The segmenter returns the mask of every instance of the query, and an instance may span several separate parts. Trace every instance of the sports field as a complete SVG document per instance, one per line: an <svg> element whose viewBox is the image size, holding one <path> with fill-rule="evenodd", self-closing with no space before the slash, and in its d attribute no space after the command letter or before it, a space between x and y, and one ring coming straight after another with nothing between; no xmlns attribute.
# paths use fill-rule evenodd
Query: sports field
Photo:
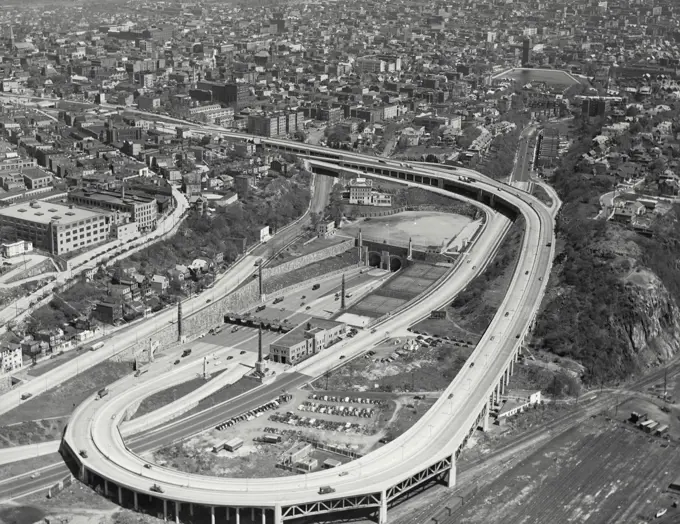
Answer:
<svg viewBox="0 0 680 524"><path fill-rule="evenodd" d="M349 308L349 312L356 315L377 318L395 309L418 296L447 272L449 268L420 263L415 263L400 271L382 286Z"/></svg>
<svg viewBox="0 0 680 524"><path fill-rule="evenodd" d="M558 70L528 69L518 68L514 68L494 76L494 79L503 79L507 78L522 83L540 82L555 86L569 86L581 83L578 78L564 71Z"/></svg>
<svg viewBox="0 0 680 524"><path fill-rule="evenodd" d="M456 237L473 220L465 216L442 212L418 211L407 211L390 216L357 220L354 224L342 226L342 235L356 237L360 228L365 239L371 240L393 242L398 245L407 244L410 237L417 246L428 246L441 245L443 241L449 241Z"/></svg>

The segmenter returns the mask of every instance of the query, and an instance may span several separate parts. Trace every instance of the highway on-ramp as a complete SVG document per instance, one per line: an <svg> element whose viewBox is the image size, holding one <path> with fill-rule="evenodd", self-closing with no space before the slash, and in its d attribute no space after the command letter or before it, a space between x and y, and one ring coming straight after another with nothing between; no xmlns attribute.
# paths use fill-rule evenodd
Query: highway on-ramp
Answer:
<svg viewBox="0 0 680 524"><path fill-rule="evenodd" d="M415 180L437 179L444 187L426 186L429 191L450 195L447 185L462 187L488 195L516 209L526 220L522 249L513 280L503 303L484 336L466 364L434 406L404 435L382 448L332 471L323 471L300 477L268 479L230 479L193 475L157 466L145 470L143 460L126 449L117 428L125 408L141 392L135 388L113 393L103 402L91 400L84 403L76 410L64 437L74 456L87 471L134 492L152 495L172 502L201 504L208 506L254 507L274 510L274 521L306 513L338 510L333 501L369 496L367 506L380 507L380 521L385 522L387 501L407 483L421 475L424 469L437 464L447 464L455 480L455 455L487 408L490 396L501 378L506 376L519 346L534 318L544 292L553 253L553 217L538 200L523 192L491 180L473 171L457 168L457 173L432 167L412 167L390 162L393 172L400 171ZM419 301L383 321L375 332L363 332L344 347L343 353L361 352L380 341L387 332L415 323L451 299L468 282L466 274L484 262L499 240L483 233L466 261L425 300ZM352 162L363 165L374 162L368 172L381 172L387 162L357 157ZM331 494L319 494L320 487L330 485L336 491ZM162 495L149 490L154 483L163 487ZM80 451L85 451L86 458L78 458ZM326 509L316 509L321 502ZM471 180L463 181L461 174ZM320 358L329 358L321 352Z"/></svg>

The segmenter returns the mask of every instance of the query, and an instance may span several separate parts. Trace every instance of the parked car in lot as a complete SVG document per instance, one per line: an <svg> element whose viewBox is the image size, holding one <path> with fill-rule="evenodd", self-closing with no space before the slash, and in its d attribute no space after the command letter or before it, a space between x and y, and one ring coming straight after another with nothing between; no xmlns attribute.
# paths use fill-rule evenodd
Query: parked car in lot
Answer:
<svg viewBox="0 0 680 524"><path fill-rule="evenodd" d="M243 350L241 351L240 352L241 356L242 355L246 353L246 352L247 351Z"/></svg>
<svg viewBox="0 0 680 524"><path fill-rule="evenodd" d="M175 361L174 364L175 365L179 364L180 362L179 358L178 360Z"/></svg>

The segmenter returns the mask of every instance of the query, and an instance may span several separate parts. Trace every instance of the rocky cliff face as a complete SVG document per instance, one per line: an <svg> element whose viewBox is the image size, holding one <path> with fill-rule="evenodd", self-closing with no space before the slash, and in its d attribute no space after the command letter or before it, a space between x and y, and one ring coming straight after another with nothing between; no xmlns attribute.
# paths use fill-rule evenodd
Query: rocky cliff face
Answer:
<svg viewBox="0 0 680 524"><path fill-rule="evenodd" d="M620 327L624 332L629 344L629 349L638 362L638 366L642 368L661 363L673 357L680 347L680 309L671 295L658 276L647 270L641 270L633 273L625 279L625 288L628 293L634 309L634 316L626 321L621 322Z"/></svg>
<svg viewBox="0 0 680 524"><path fill-rule="evenodd" d="M656 252L659 240L641 239L638 235L618 225L592 221L581 221L558 235L558 250L548 292L535 330L534 344L538 347L575 360L583 364L585 371L583 378L586 383L595 384L617 382L670 359L680 350L680 308L678 304L680 285L680 273L672 264L673 257Z"/></svg>

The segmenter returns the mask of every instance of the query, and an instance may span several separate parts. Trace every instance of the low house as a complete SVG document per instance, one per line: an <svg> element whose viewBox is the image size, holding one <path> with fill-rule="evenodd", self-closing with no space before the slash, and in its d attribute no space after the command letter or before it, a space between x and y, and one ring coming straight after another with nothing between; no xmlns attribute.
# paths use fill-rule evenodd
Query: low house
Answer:
<svg viewBox="0 0 680 524"><path fill-rule="evenodd" d="M151 278L150 285L152 290L159 294L165 293L168 289L170 285L170 281L169 281L168 277L160 275L155 275Z"/></svg>
<svg viewBox="0 0 680 524"><path fill-rule="evenodd" d="M504 396L505 400L497 416L497 420L501 420L522 412L530 407L541 403L541 391L521 390L514 390L509 392Z"/></svg>

